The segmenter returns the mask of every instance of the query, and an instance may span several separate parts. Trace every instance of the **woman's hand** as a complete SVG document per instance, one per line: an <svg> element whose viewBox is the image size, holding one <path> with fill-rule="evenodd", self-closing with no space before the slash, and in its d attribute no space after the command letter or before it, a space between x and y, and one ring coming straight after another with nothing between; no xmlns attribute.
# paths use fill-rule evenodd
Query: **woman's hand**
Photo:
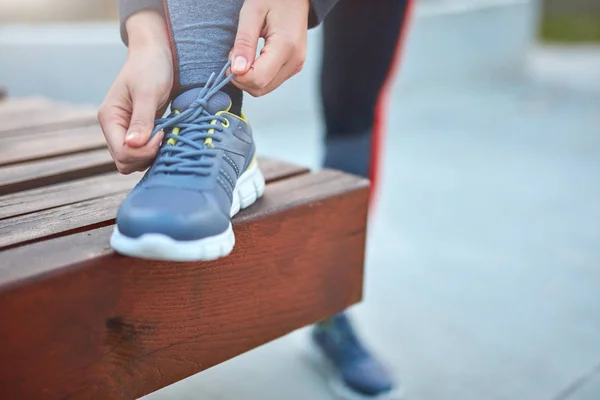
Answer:
<svg viewBox="0 0 600 400"><path fill-rule="evenodd" d="M237 75L233 80L234 85L256 97L264 95L272 91L294 75L302 70L306 55L308 20L310 5L309 0L246 0L241 10L237 35L231 55L231 72ZM265 45L259 57L255 60L259 37L265 38Z"/></svg>
<svg viewBox="0 0 600 400"><path fill-rule="evenodd" d="M156 118L162 116L168 104L173 84L173 64L167 28L163 17L155 11L145 10L132 15L127 22L127 28L129 40L129 50L126 62L106 97L98 113L98 118L110 151L119 171L124 174L145 170L152 162L159 148L163 134L158 134L148 142Z"/></svg>

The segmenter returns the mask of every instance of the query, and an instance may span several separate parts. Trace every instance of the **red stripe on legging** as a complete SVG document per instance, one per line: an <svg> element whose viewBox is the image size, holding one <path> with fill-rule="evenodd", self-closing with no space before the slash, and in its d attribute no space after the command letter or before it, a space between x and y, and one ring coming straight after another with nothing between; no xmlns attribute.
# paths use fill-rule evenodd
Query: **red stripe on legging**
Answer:
<svg viewBox="0 0 600 400"><path fill-rule="evenodd" d="M400 64L402 52L404 45L406 34L413 8L414 0L407 0L406 8L404 18L394 54L393 60L388 71L387 76L378 97L375 113L371 153L370 174L371 183L370 194L370 204L374 203L379 181L381 160L381 150L383 146L383 135L387 118L388 104L395 77Z"/></svg>

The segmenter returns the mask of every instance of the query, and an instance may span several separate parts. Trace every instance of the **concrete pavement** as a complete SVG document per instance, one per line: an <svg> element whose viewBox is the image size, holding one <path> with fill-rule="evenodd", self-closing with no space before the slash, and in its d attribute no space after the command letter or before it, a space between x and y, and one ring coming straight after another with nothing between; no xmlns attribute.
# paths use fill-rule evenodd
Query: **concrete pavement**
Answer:
<svg viewBox="0 0 600 400"><path fill-rule="evenodd" d="M424 86L421 91L397 88L392 96L385 150L382 186L369 240L365 302L354 310L355 318L372 347L386 357L397 377L403 381L410 399L435 400L587 400L600 398L600 176L600 91L573 86L572 69L593 76L594 63L573 66L542 75L534 58L528 73L517 76L511 74L446 85ZM302 332L298 332L148 397L152 400L198 398L205 399L318 400L333 399L309 356ZM317 167L319 158L319 129L313 91L298 98L296 108L309 122L304 126L285 125L260 101L248 101L248 111L255 122L261 153ZM294 98L297 83L291 82L269 101ZM546 58L557 49L539 49L534 53ZM313 74L317 68L310 65L306 74Z"/></svg>
<svg viewBox="0 0 600 400"><path fill-rule="evenodd" d="M391 98L381 191L370 232L365 301L352 311L369 344L386 358L412 400L600 400L600 92L597 48L575 49L537 48L526 58L528 23L533 17L526 1L510 0L515 8L504 8L496 14L486 6L470 16L454 11L440 20L424 19L416 24L407 50L406 67ZM13 95L43 94L79 102L99 103L125 55L114 28L80 26L81 36L60 28L51 35L25 34L21 28L0 30L0 52L9 56L0 59L0 83L8 84ZM303 330L146 397L150 400L332 400L322 375L310 356ZM320 129L315 84L319 34L312 32L306 70L272 95L260 100L248 99L245 107L257 133L260 153L317 168L320 156ZM71 62L69 54L79 54L81 64Z"/></svg>

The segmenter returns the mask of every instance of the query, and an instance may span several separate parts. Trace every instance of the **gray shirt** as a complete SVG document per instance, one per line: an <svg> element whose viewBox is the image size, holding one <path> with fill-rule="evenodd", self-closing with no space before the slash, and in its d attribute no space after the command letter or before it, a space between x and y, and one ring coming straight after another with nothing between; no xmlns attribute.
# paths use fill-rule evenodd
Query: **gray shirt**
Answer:
<svg viewBox="0 0 600 400"><path fill-rule="evenodd" d="M120 20L120 28L122 40L126 44L128 43L127 34L125 27L125 23L130 16L136 12L146 9L153 9L158 11L164 15L164 7L163 0L117 0ZM309 28L312 28L322 22L325 17L334 6L338 0L310 0L311 4L311 9L309 17Z"/></svg>

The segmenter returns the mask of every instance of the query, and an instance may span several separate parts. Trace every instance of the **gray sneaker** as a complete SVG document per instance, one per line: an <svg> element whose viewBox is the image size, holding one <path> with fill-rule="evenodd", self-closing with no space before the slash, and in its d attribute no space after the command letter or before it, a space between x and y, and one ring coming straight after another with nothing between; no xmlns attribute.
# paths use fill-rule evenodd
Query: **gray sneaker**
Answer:
<svg viewBox="0 0 600 400"><path fill-rule="evenodd" d="M110 242L113 249L122 254L142 258L178 261L211 260L228 255L232 251L235 241L230 218L240 210L250 206L264 193L265 181L256 161L255 146L251 129L246 119L228 112L231 106L231 99L220 90L231 80L232 76L225 78L225 67L216 79L212 76L205 88L192 89L178 96L171 104L172 113L166 118L157 120L154 134L163 129L165 136L161 148L152 166L123 202L117 214L117 222Z"/></svg>

